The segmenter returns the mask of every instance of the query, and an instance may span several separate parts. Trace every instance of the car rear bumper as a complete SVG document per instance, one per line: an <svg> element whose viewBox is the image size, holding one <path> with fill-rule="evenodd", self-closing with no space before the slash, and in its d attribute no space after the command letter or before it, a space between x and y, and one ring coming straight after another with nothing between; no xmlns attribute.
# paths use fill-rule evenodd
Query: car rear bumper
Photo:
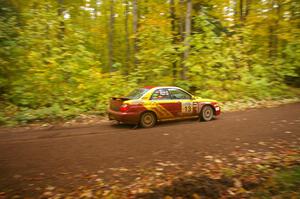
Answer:
<svg viewBox="0 0 300 199"><path fill-rule="evenodd" d="M109 120L114 120L125 123L130 124L138 124L139 122L140 117L139 113L135 112L123 112L115 111L110 109L107 111L108 113Z"/></svg>

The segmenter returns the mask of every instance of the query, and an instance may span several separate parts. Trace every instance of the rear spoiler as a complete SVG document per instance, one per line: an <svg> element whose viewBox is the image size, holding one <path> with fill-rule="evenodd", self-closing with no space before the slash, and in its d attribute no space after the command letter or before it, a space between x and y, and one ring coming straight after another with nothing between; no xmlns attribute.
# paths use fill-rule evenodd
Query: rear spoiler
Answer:
<svg viewBox="0 0 300 199"><path fill-rule="evenodd" d="M112 100L117 100L122 101L131 100L127 97L111 97Z"/></svg>

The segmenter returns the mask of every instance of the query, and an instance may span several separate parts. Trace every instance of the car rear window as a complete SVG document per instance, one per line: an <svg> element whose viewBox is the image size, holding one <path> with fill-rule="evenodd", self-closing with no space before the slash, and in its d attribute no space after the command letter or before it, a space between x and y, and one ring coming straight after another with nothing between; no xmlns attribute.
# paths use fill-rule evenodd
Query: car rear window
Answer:
<svg viewBox="0 0 300 199"><path fill-rule="evenodd" d="M138 88L140 89L136 89L129 93L126 97L130 99L138 99L144 95L148 90L149 92L149 89L145 88Z"/></svg>

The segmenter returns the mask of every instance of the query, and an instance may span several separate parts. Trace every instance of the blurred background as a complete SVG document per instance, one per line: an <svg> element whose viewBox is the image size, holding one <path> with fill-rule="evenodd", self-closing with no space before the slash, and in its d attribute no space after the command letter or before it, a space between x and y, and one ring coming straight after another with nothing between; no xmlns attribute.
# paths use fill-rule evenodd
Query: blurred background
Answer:
<svg viewBox="0 0 300 199"><path fill-rule="evenodd" d="M299 94L300 54L300 2L295 0L91 0L0 0L0 46L0 123L11 125L45 119L69 118L83 113L104 114L109 97L128 93L132 89L146 85L170 85L179 86L201 97L212 98L222 101L231 101L244 99L259 100L289 97Z"/></svg>

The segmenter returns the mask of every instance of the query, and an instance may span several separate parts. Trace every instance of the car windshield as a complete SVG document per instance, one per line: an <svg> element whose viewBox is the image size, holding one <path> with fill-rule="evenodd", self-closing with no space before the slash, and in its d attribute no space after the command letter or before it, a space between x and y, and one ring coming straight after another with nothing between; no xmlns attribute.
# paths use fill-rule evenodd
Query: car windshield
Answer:
<svg viewBox="0 0 300 199"><path fill-rule="evenodd" d="M140 89L136 89L131 92L127 95L127 98L132 99L138 99L144 95L148 90L149 92L149 89L143 88L138 88Z"/></svg>

